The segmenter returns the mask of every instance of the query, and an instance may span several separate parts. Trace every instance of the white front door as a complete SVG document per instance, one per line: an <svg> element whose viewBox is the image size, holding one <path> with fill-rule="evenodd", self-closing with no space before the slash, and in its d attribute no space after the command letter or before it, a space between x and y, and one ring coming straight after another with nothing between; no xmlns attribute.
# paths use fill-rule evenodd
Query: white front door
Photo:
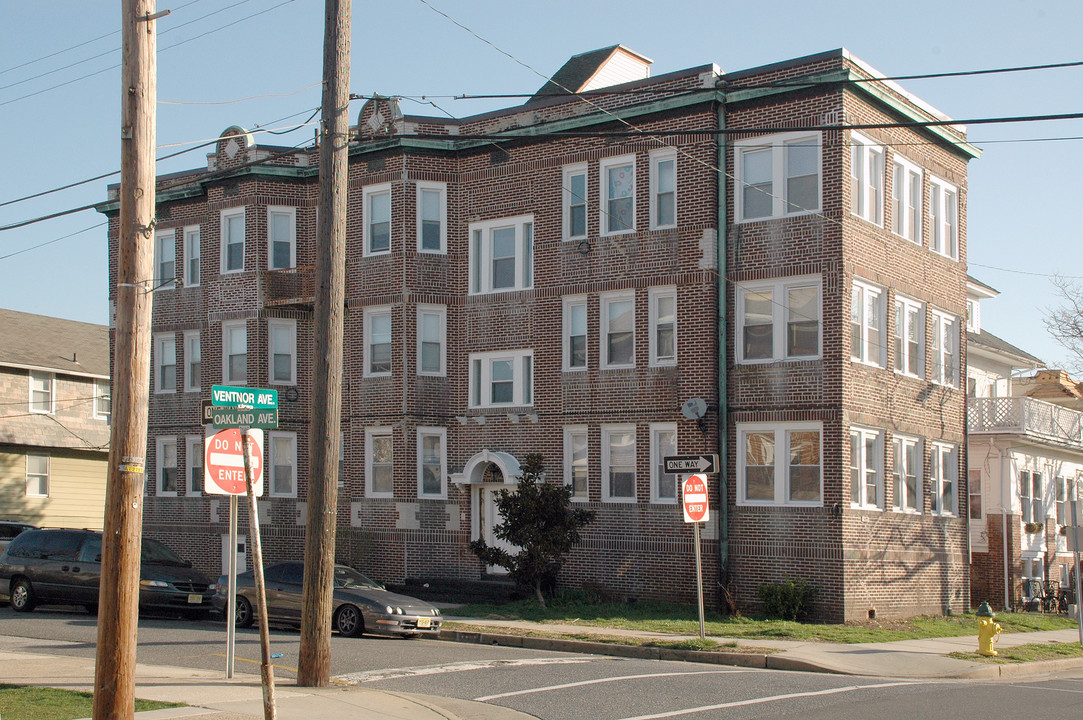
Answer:
<svg viewBox="0 0 1083 720"><path fill-rule="evenodd" d="M477 486L475 501L478 512L478 523L479 535L488 546L500 548L514 554L516 547L496 537L493 529L504 522L496 503L496 496L499 491L507 488L502 484L485 484ZM501 575L507 575L507 570L500 566L489 565L487 569L488 574Z"/></svg>

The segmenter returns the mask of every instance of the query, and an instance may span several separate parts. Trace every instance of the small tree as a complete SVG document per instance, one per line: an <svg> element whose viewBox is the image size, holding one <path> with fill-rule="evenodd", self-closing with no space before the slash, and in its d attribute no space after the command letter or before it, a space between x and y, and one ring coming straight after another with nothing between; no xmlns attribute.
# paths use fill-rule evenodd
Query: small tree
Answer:
<svg viewBox="0 0 1083 720"><path fill-rule="evenodd" d="M521 478L514 492L502 489L494 500L503 520L493 531L496 537L519 549L515 554L500 548L487 546L482 538L472 542L469 547L484 563L505 567L512 578L525 587L532 587L541 606L546 607L543 589L554 585L565 556L580 539L579 529L594 520L594 511L571 507L571 486L546 483L542 477L542 457L538 454L529 454L524 459Z"/></svg>
<svg viewBox="0 0 1083 720"><path fill-rule="evenodd" d="M1043 321L1050 336L1070 354L1066 363L1069 369L1076 371L1083 370L1083 288L1078 284L1061 277L1056 277L1051 281L1061 302L1057 307L1047 309L1047 316Z"/></svg>

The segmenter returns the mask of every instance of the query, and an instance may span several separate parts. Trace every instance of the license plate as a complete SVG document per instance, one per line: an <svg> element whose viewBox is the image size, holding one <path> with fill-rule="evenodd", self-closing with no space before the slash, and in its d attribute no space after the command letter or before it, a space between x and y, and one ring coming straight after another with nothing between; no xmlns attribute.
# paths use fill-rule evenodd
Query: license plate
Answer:
<svg viewBox="0 0 1083 720"><path fill-rule="evenodd" d="M419 617L417 621L417 628L431 628L431 623L430 618L426 617Z"/></svg>
<svg viewBox="0 0 1083 720"><path fill-rule="evenodd" d="M188 604L202 604L202 595L198 594L189 594L187 598Z"/></svg>

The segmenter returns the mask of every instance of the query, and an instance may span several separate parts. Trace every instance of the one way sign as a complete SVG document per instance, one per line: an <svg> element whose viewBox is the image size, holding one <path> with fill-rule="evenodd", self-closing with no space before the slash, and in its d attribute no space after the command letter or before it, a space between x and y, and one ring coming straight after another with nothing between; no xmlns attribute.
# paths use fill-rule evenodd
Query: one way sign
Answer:
<svg viewBox="0 0 1083 720"><path fill-rule="evenodd" d="M719 459L717 454L702 454L700 455L676 456L667 456L663 458L665 472L686 474L695 473L715 474L719 472Z"/></svg>

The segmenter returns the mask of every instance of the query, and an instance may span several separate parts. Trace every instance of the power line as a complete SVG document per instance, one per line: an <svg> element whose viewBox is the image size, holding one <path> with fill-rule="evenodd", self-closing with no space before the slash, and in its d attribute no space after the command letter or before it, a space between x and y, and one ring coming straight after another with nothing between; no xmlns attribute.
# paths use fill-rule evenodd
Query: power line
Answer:
<svg viewBox="0 0 1083 720"><path fill-rule="evenodd" d="M60 241L107 225L107 222L103 222L45 242L44 242L13 252L6 255L0 256L0 261L55 243Z"/></svg>

